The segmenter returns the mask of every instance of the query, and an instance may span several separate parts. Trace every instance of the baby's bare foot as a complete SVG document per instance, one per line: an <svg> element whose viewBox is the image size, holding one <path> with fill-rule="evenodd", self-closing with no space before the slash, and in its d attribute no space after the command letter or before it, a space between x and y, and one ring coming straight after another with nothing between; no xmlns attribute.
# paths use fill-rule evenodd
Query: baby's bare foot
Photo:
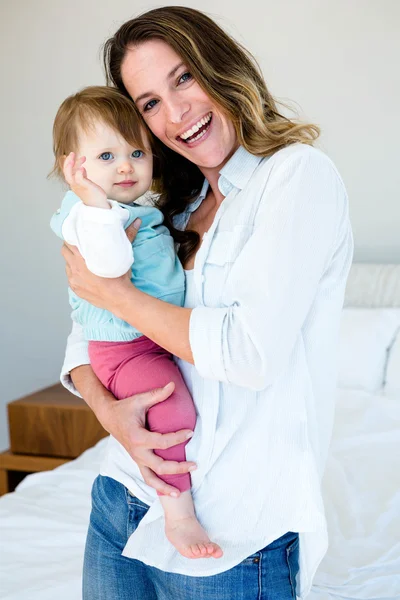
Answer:
<svg viewBox="0 0 400 600"><path fill-rule="evenodd" d="M168 539L182 556L189 558L219 558L223 555L223 551L218 544L211 542L206 532L197 520L195 516L190 516L175 520L166 520L165 531Z"/></svg>

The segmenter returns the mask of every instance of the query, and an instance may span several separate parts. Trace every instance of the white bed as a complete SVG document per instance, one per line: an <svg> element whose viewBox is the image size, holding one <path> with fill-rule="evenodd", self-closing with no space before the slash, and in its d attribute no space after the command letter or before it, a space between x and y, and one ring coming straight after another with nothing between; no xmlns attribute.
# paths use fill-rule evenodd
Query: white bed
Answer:
<svg viewBox="0 0 400 600"><path fill-rule="evenodd" d="M318 570L309 600L400 600L400 308L386 308L400 306L400 266L354 265L349 280L341 334L340 371L335 427L323 487L330 537L329 550ZM25 478L15 492L0 498L0 600L79 600L81 596L81 574L84 546L90 508L90 488L97 474L106 443L105 438L77 459L50 472L36 473Z"/></svg>

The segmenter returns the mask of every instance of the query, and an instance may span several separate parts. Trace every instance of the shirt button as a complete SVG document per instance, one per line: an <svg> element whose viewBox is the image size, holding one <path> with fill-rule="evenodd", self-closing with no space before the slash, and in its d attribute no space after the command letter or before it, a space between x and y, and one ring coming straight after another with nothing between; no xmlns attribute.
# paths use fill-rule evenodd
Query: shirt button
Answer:
<svg viewBox="0 0 400 600"><path fill-rule="evenodd" d="M260 558L258 557L257 557L253 559L253 563L256 564L258 564L260 562Z"/></svg>
<svg viewBox="0 0 400 600"><path fill-rule="evenodd" d="M61 209L57 209L56 211L56 215L59 215L61 211Z"/></svg>

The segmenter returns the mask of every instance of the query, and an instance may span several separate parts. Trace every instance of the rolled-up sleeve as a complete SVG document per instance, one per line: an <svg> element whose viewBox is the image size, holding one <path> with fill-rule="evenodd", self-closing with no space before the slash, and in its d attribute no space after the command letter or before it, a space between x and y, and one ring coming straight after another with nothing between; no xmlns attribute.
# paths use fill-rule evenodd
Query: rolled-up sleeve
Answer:
<svg viewBox="0 0 400 600"><path fill-rule="evenodd" d="M348 219L347 196L343 184L330 160L321 152L312 152L289 156L271 175L263 193L251 236L239 252L227 277L220 308L200 306L193 309L190 320L189 337L196 368L203 377L234 384L256 390L263 389L274 382L286 365L318 291L318 285L331 260L339 240L342 229L349 229L348 243L352 243Z"/></svg>
<svg viewBox="0 0 400 600"><path fill-rule="evenodd" d="M82 327L78 323L73 322L72 330L67 340L65 356L60 376L60 381L64 387L77 396L82 397L76 389L71 379L70 374L73 369L83 365L90 364L88 349L88 342L84 339Z"/></svg>

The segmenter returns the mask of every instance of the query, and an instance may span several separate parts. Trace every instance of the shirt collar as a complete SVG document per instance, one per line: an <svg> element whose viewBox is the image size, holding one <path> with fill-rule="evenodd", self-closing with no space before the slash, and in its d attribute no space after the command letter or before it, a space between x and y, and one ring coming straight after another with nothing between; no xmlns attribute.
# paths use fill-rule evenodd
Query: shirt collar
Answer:
<svg viewBox="0 0 400 600"><path fill-rule="evenodd" d="M256 168L263 159L263 157L254 156L247 151L243 146L239 146L239 147L229 160L223 167L220 172L220 177L218 181L218 188L225 197L231 190L233 186L240 190L243 189L250 179Z"/></svg>
<svg viewBox="0 0 400 600"><path fill-rule="evenodd" d="M189 214L195 211L199 206L206 196L209 185L209 181L205 178L200 192L198 196L195 201L188 205L185 211L185 213L189 213Z"/></svg>
<svg viewBox="0 0 400 600"><path fill-rule="evenodd" d="M243 146L239 146L228 162L224 165L220 171L220 177L218 181L218 186L221 193L226 197L234 187L240 190L243 189L250 179L255 170L263 158L250 154ZM188 206L186 212L190 214L197 209L206 196L209 185L209 181L205 178L200 192L196 200Z"/></svg>

